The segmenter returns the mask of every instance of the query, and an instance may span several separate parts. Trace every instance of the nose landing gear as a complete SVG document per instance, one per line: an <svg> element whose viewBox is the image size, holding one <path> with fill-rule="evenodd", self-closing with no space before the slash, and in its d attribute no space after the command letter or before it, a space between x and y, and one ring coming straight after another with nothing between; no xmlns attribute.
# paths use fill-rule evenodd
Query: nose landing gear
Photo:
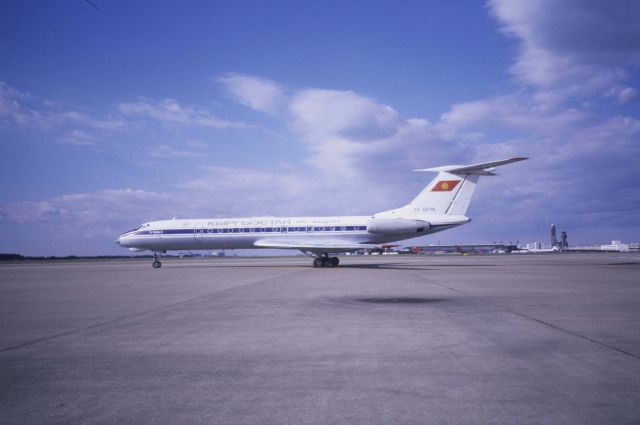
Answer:
<svg viewBox="0 0 640 425"><path fill-rule="evenodd" d="M152 264L152 267L158 269L156 268L160 268L162 264L159 260L159 256L158 253L154 253L154 260Z"/></svg>

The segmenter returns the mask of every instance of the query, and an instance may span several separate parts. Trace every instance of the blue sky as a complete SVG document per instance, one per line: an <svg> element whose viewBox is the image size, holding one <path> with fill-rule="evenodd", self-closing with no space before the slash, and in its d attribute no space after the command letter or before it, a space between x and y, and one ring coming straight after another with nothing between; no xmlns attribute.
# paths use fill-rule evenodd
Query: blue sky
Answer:
<svg viewBox="0 0 640 425"><path fill-rule="evenodd" d="M569 243L599 243L615 238L640 241L640 187L637 176L640 153L640 72L640 8L635 1L601 2L597 1L381 2L155 2L93 1L98 7L81 1L4 2L0 19L0 251L42 255L121 253L112 241L122 231L145 221L170 217L213 217L266 215L367 214L399 206L411 199L431 177L410 170L453 163L463 164L512 156L530 156L531 160L504 168L500 177L483 179L469 210L473 223L419 241L444 243L545 240L550 222L569 232Z"/></svg>

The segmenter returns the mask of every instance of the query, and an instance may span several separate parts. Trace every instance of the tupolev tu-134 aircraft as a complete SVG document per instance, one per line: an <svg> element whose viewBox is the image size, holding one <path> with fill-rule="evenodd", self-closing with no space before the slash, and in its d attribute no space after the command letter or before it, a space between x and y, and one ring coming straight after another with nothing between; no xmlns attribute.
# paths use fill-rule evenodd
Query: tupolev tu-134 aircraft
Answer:
<svg viewBox="0 0 640 425"><path fill-rule="evenodd" d="M328 256L332 253L378 248L383 244L418 237L455 227L472 221L465 214L480 176L493 176L495 167L527 159L521 157L465 166L455 165L416 170L438 173L435 179L407 205L396 209L380 212L370 216L294 217L265 217L210 219L176 219L147 222L121 235L116 243L133 251L151 250L154 255L153 268L161 267L159 255L169 250L240 249L268 248L295 249L314 256L313 267L336 267L339 262L338 258Z"/></svg>

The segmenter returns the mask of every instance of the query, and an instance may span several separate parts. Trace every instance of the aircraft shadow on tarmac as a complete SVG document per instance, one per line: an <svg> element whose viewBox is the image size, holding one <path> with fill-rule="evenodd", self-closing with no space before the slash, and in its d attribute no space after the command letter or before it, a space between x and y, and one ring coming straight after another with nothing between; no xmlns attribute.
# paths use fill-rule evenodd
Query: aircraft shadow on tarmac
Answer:
<svg viewBox="0 0 640 425"><path fill-rule="evenodd" d="M333 306L333 308L370 308L401 309L408 308L412 309L419 308L428 308L428 306L451 302L453 300L445 297L404 296L396 295L381 295L377 296L355 296L327 297L316 300L327 306Z"/></svg>
<svg viewBox="0 0 640 425"><path fill-rule="evenodd" d="M422 267L409 266L405 264L400 264L387 263L383 264L341 264L336 267L313 269L318 271L331 270L337 271L343 269L372 269L407 270L421 271L430 270L436 270L431 265ZM222 265L208 264L206 265L198 265L198 267L218 269L225 268L305 268L311 268L311 265L301 264L252 264ZM190 267L193 265L179 265L179 267Z"/></svg>
<svg viewBox="0 0 640 425"><path fill-rule="evenodd" d="M376 269L381 270L385 269L394 270L403 270L422 271L435 270L439 268L466 267L500 267L499 265L493 264L427 264L421 265L402 263L355 264L343 263L336 267L316 269L317 270L363 269ZM312 267L305 264L282 264L274 263L272 264L214 264L198 265L198 267L213 268L288 268ZM193 266L189 264L180 265L178 266L187 267Z"/></svg>
<svg viewBox="0 0 640 425"><path fill-rule="evenodd" d="M429 264L399 263L387 263L355 264L343 263L336 267L324 267L316 270L318 271L331 270L335 271L343 269L378 270L411 270L415 271L436 270L440 268L467 267L502 267L497 264ZM275 262L271 264L264 263L260 264L198 264L197 267L212 268L216 269L227 268L235 269L240 268L311 268L311 265L303 264L284 264ZM193 264L182 264L172 263L180 267L193 267Z"/></svg>
<svg viewBox="0 0 640 425"><path fill-rule="evenodd" d="M414 297L368 297L364 298L352 298L348 300L355 302L371 304L379 304L383 305L390 304L424 304L444 302L448 300L445 298L436 298Z"/></svg>
<svg viewBox="0 0 640 425"><path fill-rule="evenodd" d="M427 264L421 265L402 263L384 263L380 264L341 264L338 268L382 269L418 270L434 270L435 268L452 267L498 267L498 265L492 264Z"/></svg>
<svg viewBox="0 0 640 425"><path fill-rule="evenodd" d="M382 264L341 264L335 268L331 267L316 269L317 270L329 270L352 269L390 269L413 270L432 270L431 265L425 265L425 267L415 267L408 265L405 263L384 263ZM303 268L312 268L310 264L283 264L274 262L273 264L267 264L263 263L259 264L197 264L196 267L201 268L214 268L218 269L223 268ZM174 266L183 267L192 267L195 265L193 264L166 263L165 268Z"/></svg>
<svg viewBox="0 0 640 425"><path fill-rule="evenodd" d="M416 267L415 265L408 265L404 263L393 263L371 264L345 264L343 263L336 268L341 269L383 269L406 270L434 270L429 266L425 265L424 267L420 266Z"/></svg>

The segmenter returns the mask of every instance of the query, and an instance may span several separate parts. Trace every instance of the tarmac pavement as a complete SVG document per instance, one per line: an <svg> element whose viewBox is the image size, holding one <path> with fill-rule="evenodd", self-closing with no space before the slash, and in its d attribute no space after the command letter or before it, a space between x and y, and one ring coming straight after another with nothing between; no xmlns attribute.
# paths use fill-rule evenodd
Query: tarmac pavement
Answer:
<svg viewBox="0 0 640 425"><path fill-rule="evenodd" d="M313 269L309 257L262 258L164 259L162 269L152 269L150 261L40 262L0 265L0 424L77 423L309 424L640 424L640 254L562 254L542 255L342 257L338 268Z"/></svg>

